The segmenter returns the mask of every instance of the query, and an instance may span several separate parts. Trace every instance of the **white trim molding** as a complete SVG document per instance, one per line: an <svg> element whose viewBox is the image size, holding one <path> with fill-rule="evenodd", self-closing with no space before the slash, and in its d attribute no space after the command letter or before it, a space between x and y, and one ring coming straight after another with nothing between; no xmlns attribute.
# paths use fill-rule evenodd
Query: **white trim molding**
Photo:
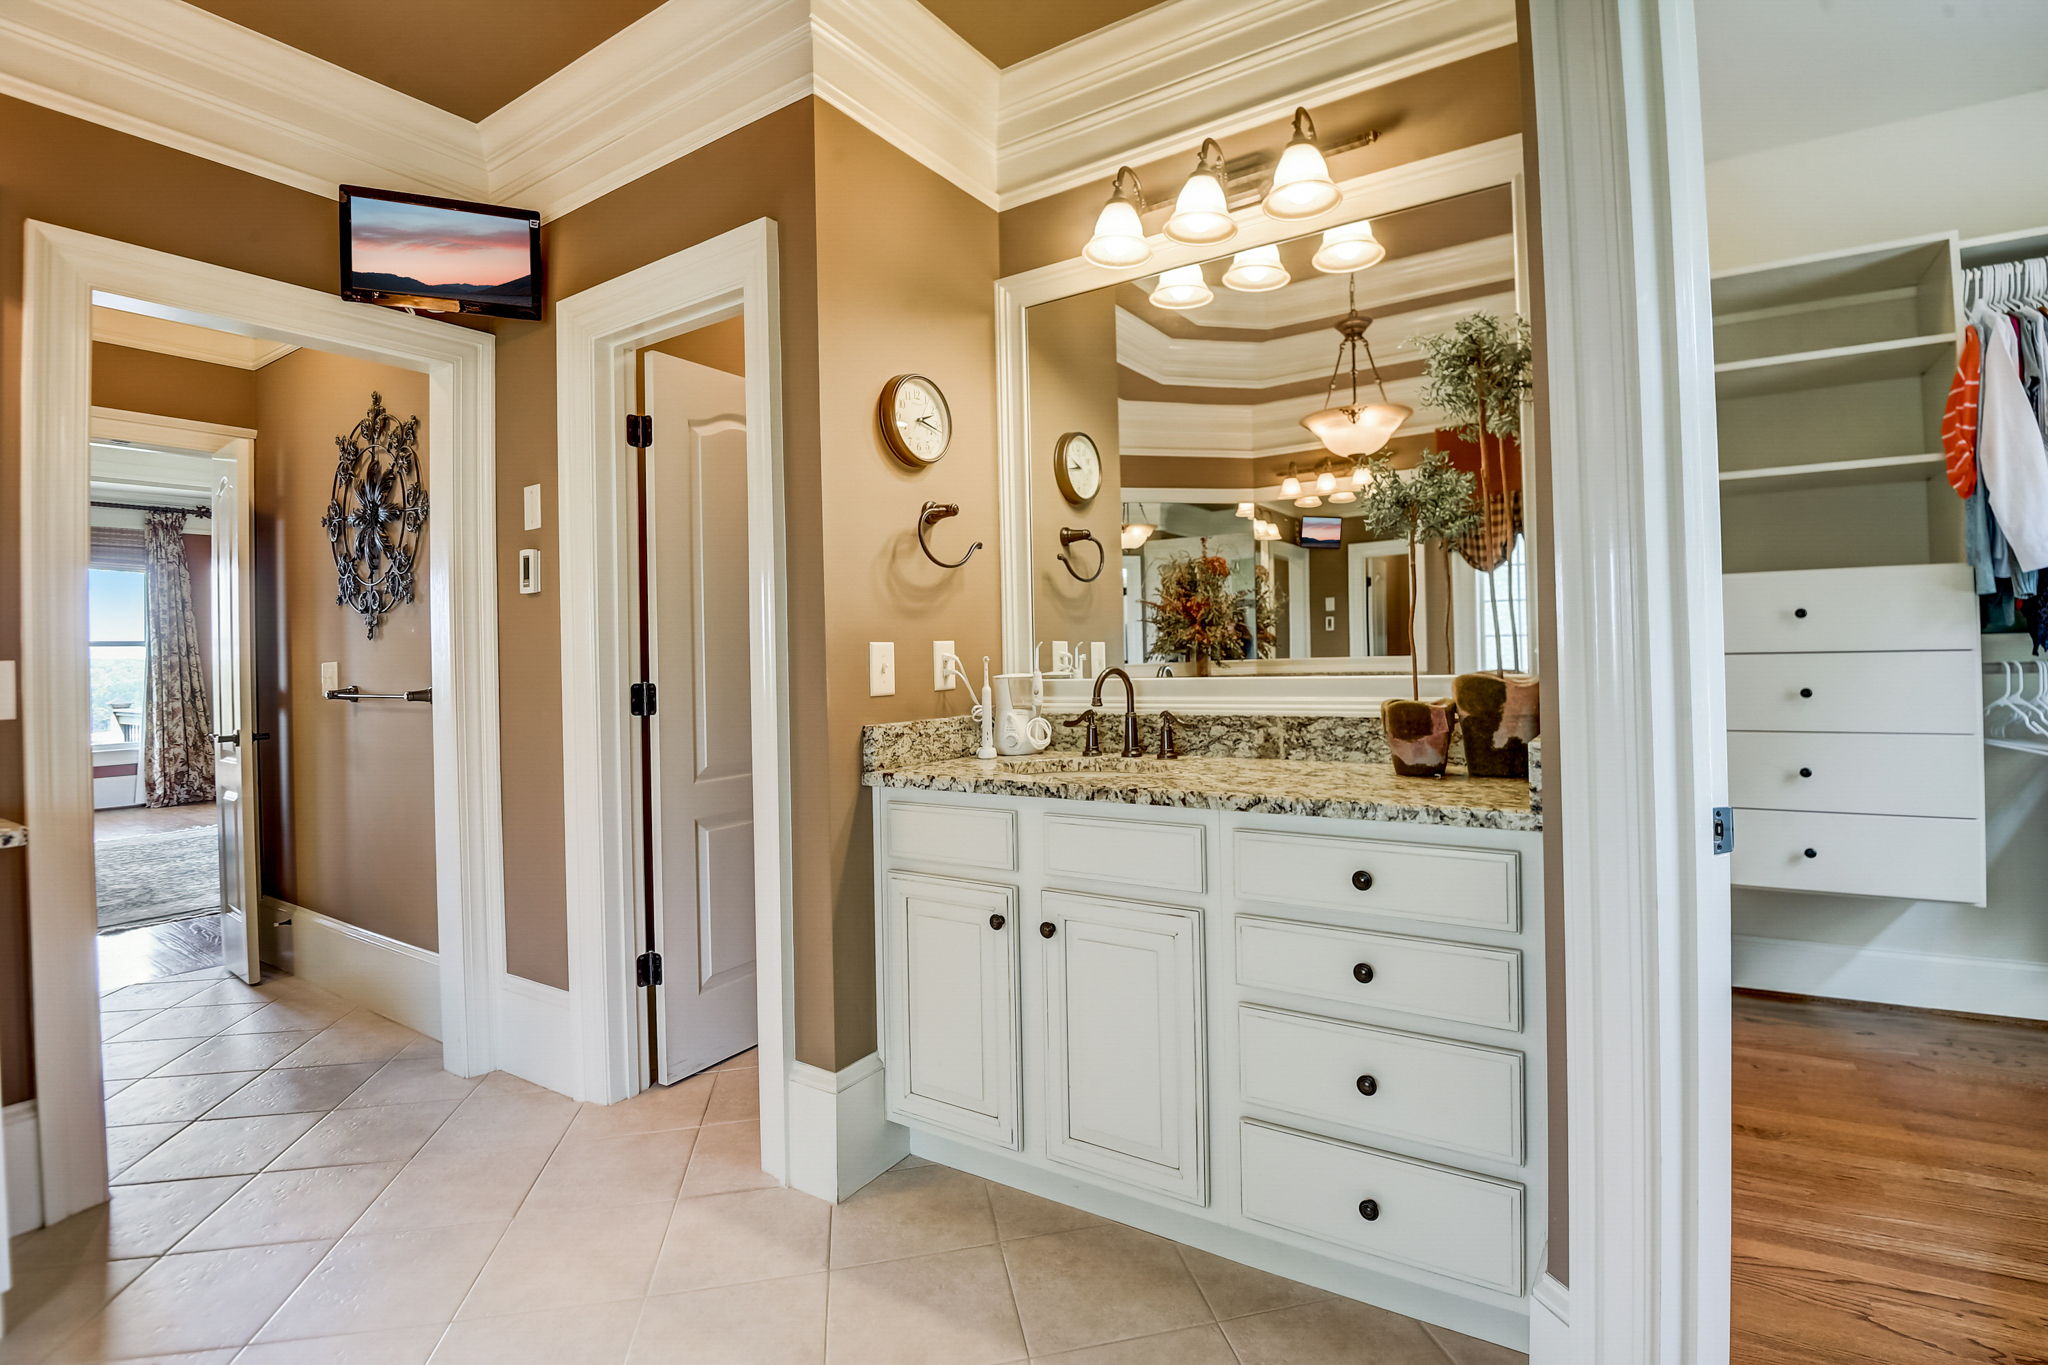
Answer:
<svg viewBox="0 0 2048 1365"><path fill-rule="evenodd" d="M1733 939L1733 981L1741 988L1925 1009L2048 1021L2048 963L2009 960L1738 934Z"/></svg>
<svg viewBox="0 0 2048 1365"><path fill-rule="evenodd" d="M910 1131L887 1120L883 1064L878 1054L871 1054L835 1073L797 1061L789 1074L789 1185L796 1189L837 1204L909 1154Z"/></svg>
<svg viewBox="0 0 2048 1365"><path fill-rule="evenodd" d="M291 974L437 1040L441 1038L439 961L436 953L288 902L266 896L261 903L267 920L273 926L290 928L288 951L281 950L279 965Z"/></svg>
<svg viewBox="0 0 2048 1365"><path fill-rule="evenodd" d="M0 1169L4 1169L4 1184L0 1184L0 1227L9 1238L44 1226L40 1150L40 1137L36 1101L28 1098L0 1109ZM6 1257L0 1254L0 1285L5 1285Z"/></svg>

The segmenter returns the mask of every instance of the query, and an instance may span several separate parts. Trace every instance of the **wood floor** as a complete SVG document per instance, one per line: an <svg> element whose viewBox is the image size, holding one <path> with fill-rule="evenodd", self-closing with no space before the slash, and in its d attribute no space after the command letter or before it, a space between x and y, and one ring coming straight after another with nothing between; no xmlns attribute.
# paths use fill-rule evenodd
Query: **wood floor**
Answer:
<svg viewBox="0 0 2048 1365"><path fill-rule="evenodd" d="M1734 1001L1734 1362L1746 1365L1905 1365L1955 1361L2048 1365L2048 1026L1740 993Z"/></svg>

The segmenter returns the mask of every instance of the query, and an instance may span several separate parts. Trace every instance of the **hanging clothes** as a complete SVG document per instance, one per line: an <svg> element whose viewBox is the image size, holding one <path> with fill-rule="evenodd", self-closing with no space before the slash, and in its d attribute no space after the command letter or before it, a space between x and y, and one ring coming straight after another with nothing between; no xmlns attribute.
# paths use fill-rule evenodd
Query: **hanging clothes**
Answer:
<svg viewBox="0 0 2048 1365"><path fill-rule="evenodd" d="M2048 445L2034 404L2028 400L2022 376L2017 320L1984 308L1979 311L1990 323L1982 357L1979 400L1978 472L1987 487L1989 503L2019 568L2033 570L2048 567Z"/></svg>
<svg viewBox="0 0 2048 1365"><path fill-rule="evenodd" d="M1981 334L1975 326L1964 328L1963 347L1944 410L1941 436L1947 480L1959 497L1969 499L1978 486L1976 451L1979 424L1979 399L1982 347Z"/></svg>

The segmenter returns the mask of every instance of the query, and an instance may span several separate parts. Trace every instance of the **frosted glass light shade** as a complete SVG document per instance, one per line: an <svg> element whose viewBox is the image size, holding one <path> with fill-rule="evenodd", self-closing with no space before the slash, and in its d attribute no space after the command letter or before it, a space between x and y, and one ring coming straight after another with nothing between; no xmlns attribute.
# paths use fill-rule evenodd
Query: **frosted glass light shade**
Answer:
<svg viewBox="0 0 2048 1365"><path fill-rule="evenodd" d="M1164 309L1183 311L1199 308L1213 301L1213 293L1207 285L1199 264L1190 264L1165 271L1160 276L1149 298L1151 304Z"/></svg>
<svg viewBox="0 0 2048 1365"><path fill-rule="evenodd" d="M1113 196L1100 211L1093 235L1083 251L1083 257L1096 266L1113 269L1127 268L1143 264L1151 255L1137 207L1128 199L1119 194Z"/></svg>
<svg viewBox="0 0 2048 1365"><path fill-rule="evenodd" d="M1369 475L1367 467L1362 463L1355 463L1352 468L1349 475L1350 487L1355 491L1365 491L1369 481Z"/></svg>
<svg viewBox="0 0 2048 1365"><path fill-rule="evenodd" d="M1320 245L1311 260L1315 268L1326 273L1346 273L1367 268L1380 262L1387 255L1385 247L1376 240L1369 219L1324 231Z"/></svg>
<svg viewBox="0 0 2048 1365"><path fill-rule="evenodd" d="M1336 480L1334 474L1328 470L1319 471L1315 484L1315 491L1319 494L1327 496L1336 490Z"/></svg>
<svg viewBox="0 0 2048 1365"><path fill-rule="evenodd" d="M1334 504L1348 504L1357 500L1357 494L1347 489L1340 489L1329 496L1327 500Z"/></svg>
<svg viewBox="0 0 2048 1365"><path fill-rule="evenodd" d="M1283 287L1290 282L1291 276L1281 261L1278 244L1247 249L1236 254L1222 277L1222 284L1238 292L1266 292Z"/></svg>
<svg viewBox="0 0 2048 1365"><path fill-rule="evenodd" d="M1301 424L1322 441L1325 447L1337 455L1355 457L1376 453L1384 447L1396 431L1413 413L1413 409L1402 404L1382 403L1324 409L1301 419Z"/></svg>
<svg viewBox="0 0 2048 1365"><path fill-rule="evenodd" d="M1210 245L1227 241L1236 234L1237 225L1228 208L1226 192L1219 179L1211 172L1198 169L1184 183L1177 198L1174 212L1164 225L1165 235L1178 242L1200 245Z"/></svg>
<svg viewBox="0 0 2048 1365"><path fill-rule="evenodd" d="M1235 516L1244 519L1255 519L1255 514L1254 504L1250 502L1240 502L1237 506Z"/></svg>
<svg viewBox="0 0 2048 1365"><path fill-rule="evenodd" d="M1341 201L1341 193L1333 181L1323 154L1310 137L1298 133L1284 150L1274 172L1272 184L1261 205L1267 216L1282 220L1296 220L1314 217L1335 207Z"/></svg>
<svg viewBox="0 0 2048 1365"><path fill-rule="evenodd" d="M1134 550L1141 547L1149 539L1156 529L1155 525L1139 522L1123 525L1120 535L1121 548L1126 551Z"/></svg>
<svg viewBox="0 0 2048 1365"><path fill-rule="evenodd" d="M1283 479L1280 487L1281 495L1290 498L1298 496L1302 493L1302 486L1297 475L1290 471Z"/></svg>
<svg viewBox="0 0 2048 1365"><path fill-rule="evenodd" d="M1294 505L1299 508L1313 509L1322 505L1322 498L1313 494L1308 494L1294 500Z"/></svg>

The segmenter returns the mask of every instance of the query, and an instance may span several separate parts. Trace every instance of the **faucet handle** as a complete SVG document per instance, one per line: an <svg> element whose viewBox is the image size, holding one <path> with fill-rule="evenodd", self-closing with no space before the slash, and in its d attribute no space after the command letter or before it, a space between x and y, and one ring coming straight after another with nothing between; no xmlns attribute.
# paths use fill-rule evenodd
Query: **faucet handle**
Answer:
<svg viewBox="0 0 2048 1365"><path fill-rule="evenodd" d="M1061 723L1065 728L1073 728L1086 725L1083 752L1084 757L1097 756L1101 753L1097 714L1092 708L1081 712L1072 718Z"/></svg>
<svg viewBox="0 0 2048 1365"><path fill-rule="evenodd" d="M1175 726L1180 719L1169 711L1161 711L1158 716L1158 738L1156 754L1159 759L1175 759L1180 757L1175 738Z"/></svg>

